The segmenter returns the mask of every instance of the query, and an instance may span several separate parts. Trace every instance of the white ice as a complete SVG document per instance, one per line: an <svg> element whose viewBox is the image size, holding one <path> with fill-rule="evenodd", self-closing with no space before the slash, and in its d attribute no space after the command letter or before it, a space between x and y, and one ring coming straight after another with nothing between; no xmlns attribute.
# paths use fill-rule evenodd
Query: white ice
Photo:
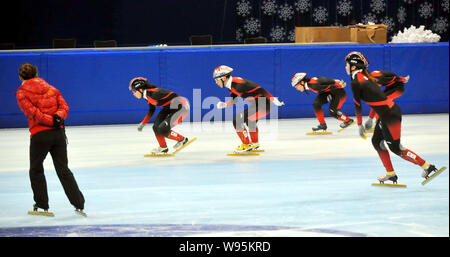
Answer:
<svg viewBox="0 0 450 257"><path fill-rule="evenodd" d="M422 186L421 168L391 154L391 158L400 183L407 184L407 188L383 188L370 186L385 170L370 142L359 137L356 125L338 133L338 121L328 117L326 121L333 135L319 136L304 135L318 122L313 118L260 121L260 145L266 151L258 156L233 157L225 155L237 146L239 142L230 122L200 123L183 123L174 129L185 136L199 138L173 157L157 158L144 157L157 143L150 123L139 133L136 125L80 126L67 126L69 165L86 199L87 218L75 215L55 174L50 154L44 163L50 198L50 210L57 214L53 218L30 216L26 214L33 202L28 173L29 129L0 129L0 234L8 235L7 228L74 226L65 236L88 236L103 235L97 231L86 232L76 228L86 226L119 226L110 230L124 236L124 230L139 236L157 229L166 235L201 236L362 236L449 236L449 182L447 170L427 185ZM449 166L449 114L404 115L402 125L402 144L436 166ZM207 226L204 230L197 230L199 226ZM167 140L170 148L175 142ZM183 234L177 234L177 230L183 229Z"/></svg>

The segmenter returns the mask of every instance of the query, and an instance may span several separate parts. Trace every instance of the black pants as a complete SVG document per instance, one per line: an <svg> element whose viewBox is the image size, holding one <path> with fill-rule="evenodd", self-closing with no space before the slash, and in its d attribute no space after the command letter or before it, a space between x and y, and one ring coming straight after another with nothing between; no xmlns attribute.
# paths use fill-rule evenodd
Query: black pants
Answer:
<svg viewBox="0 0 450 257"><path fill-rule="evenodd" d="M313 103L313 109L315 113L321 112L322 110L322 106L330 102L329 109L329 115L337 119L343 114L339 111L345 101L347 96L345 90L343 89L336 89L331 92L323 93L319 94L315 99Z"/></svg>
<svg viewBox="0 0 450 257"><path fill-rule="evenodd" d="M65 133L64 129L53 129L39 132L32 137L30 141L30 167L29 174L35 202L39 208L45 209L49 209L47 187L44 171L43 163L49 151L51 155L57 175L70 202L75 208L84 209L84 205L85 201L83 196L72 173L68 167L67 148Z"/></svg>
<svg viewBox="0 0 450 257"><path fill-rule="evenodd" d="M250 132L255 132L257 128L257 124L258 120L265 117L270 113L271 109L271 103L269 99L264 97L260 97L252 100L246 100L251 103L248 109L246 109L234 116L233 121L233 125L236 130L239 131L245 128L244 124L248 127Z"/></svg>

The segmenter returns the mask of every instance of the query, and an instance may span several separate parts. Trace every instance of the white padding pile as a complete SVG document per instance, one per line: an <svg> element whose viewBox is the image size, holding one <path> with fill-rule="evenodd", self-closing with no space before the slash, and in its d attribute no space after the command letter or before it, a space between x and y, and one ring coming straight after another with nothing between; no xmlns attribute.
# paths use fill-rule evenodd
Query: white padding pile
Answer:
<svg viewBox="0 0 450 257"><path fill-rule="evenodd" d="M411 28L405 28L403 32L399 31L397 35L393 36L392 41L389 43L410 43L431 42L439 42L441 37L440 36L440 35L434 33L430 30L425 30L425 26L421 25L418 29L414 26L409 27Z"/></svg>

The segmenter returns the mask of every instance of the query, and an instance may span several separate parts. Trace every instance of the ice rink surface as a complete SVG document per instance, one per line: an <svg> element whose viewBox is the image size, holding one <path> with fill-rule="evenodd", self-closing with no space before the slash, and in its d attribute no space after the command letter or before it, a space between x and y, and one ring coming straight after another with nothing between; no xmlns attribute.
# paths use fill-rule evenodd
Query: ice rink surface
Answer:
<svg viewBox="0 0 450 257"><path fill-rule="evenodd" d="M260 145L266 151L258 156L226 156L240 143L230 122L200 123L181 123L174 130L190 138L197 137L196 141L172 157L158 158L143 157L157 145L150 123L139 133L136 125L78 126L67 126L69 165L86 199L85 211L90 215L86 218L75 214L65 195L54 170L50 154L44 164L50 197L50 211L56 212L53 218L27 215L33 203L28 173L29 129L0 129L0 236L217 236L238 236L331 237L335 236L408 237L449 236L449 183L448 170L426 185L422 185L421 168L391 154L391 158L400 183L407 184L406 188L372 187L377 177L386 173L371 143L369 136L367 140L360 139L356 124L338 133L338 122L328 116L326 120L332 135L318 136L305 135L318 122L314 119L293 119L260 121ZM438 167L449 165L449 113L439 114L404 115L402 126L402 144ZM168 140L169 147L176 143Z"/></svg>

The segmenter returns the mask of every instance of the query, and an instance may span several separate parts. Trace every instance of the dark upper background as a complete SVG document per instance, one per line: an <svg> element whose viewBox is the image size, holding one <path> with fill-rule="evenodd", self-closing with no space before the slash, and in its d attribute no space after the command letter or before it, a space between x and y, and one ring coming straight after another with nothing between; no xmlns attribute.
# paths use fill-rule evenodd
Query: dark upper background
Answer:
<svg viewBox="0 0 450 257"><path fill-rule="evenodd" d="M119 46L145 46L158 44L179 45L189 45L189 35L212 34L214 44L241 44L246 37L265 36L269 42L290 43L294 41L294 26L327 26L346 25L370 21L390 25L388 32L388 40L399 31L406 27L424 25L441 36L441 41L448 41L448 22L449 0L237 0L154 0L150 1L110 0L17 0L2 4L0 11L0 22L1 26L0 43L13 42L17 49L52 48L52 38L77 38L77 47L93 47L93 40L117 40Z"/></svg>

